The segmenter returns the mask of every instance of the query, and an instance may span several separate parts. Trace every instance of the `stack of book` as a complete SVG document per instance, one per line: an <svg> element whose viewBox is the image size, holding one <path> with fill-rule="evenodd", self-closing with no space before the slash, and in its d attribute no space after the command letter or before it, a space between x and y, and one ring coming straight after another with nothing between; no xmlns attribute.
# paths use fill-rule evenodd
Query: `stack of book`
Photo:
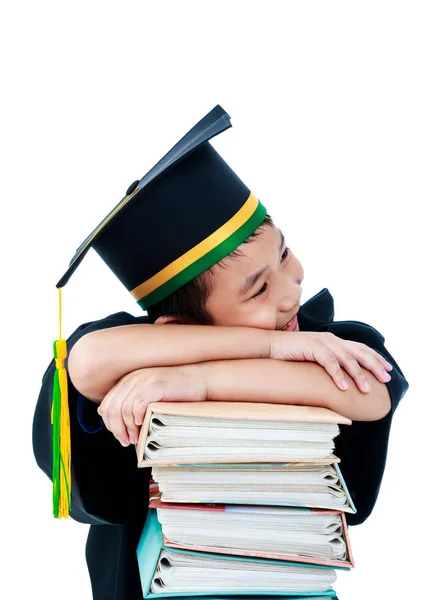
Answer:
<svg viewBox="0 0 435 600"><path fill-rule="evenodd" d="M223 599L232 597L315 598L334 597L333 584L336 578L336 569L348 570L354 566L348 535L345 512L355 513L355 509L338 466L339 460L333 453L334 439L339 433L339 424L351 424L349 420L327 409L301 406L219 402L165 403L161 402L149 405L137 447L139 467L151 466L150 507L137 552L144 598L192 596Z"/></svg>

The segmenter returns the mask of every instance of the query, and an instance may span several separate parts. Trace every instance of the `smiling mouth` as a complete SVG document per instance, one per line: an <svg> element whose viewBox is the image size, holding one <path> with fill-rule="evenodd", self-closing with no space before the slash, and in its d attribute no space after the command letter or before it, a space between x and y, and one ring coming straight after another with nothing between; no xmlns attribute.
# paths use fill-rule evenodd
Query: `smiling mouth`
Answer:
<svg viewBox="0 0 435 600"><path fill-rule="evenodd" d="M287 322L285 326L280 329L283 330L283 331L290 327L292 329L294 329L296 327L297 323L297 314L295 314L293 318L288 322Z"/></svg>

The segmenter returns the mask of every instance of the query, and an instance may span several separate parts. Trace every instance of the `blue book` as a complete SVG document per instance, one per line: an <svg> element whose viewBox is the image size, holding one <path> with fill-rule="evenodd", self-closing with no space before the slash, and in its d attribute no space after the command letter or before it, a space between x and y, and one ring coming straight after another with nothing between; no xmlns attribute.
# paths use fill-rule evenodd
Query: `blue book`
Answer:
<svg viewBox="0 0 435 600"><path fill-rule="evenodd" d="M195 600L229 600L229 596L237 596L239 600L258 600L259 596L276 600L295 600L308 597L312 600L328 597L335 598L335 593L331 587L336 578L335 570L331 567L304 564L292 562L241 557L198 552L165 547L161 528L155 509L149 509L145 525L137 549L137 555L144 598L195 598Z"/></svg>

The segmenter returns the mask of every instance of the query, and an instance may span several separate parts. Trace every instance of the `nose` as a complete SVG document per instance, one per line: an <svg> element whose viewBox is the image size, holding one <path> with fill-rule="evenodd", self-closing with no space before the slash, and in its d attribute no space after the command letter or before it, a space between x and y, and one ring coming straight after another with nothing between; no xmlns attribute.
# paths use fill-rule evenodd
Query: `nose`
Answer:
<svg viewBox="0 0 435 600"><path fill-rule="evenodd" d="M293 312L294 308L299 304L301 296L301 289L302 277L293 277L282 273L280 285L280 298L278 306L278 311L286 314Z"/></svg>

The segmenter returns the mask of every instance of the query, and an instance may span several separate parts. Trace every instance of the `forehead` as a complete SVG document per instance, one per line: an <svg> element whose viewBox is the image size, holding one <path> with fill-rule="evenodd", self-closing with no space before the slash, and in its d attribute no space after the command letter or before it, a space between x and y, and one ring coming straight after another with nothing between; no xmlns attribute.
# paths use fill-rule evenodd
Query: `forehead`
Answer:
<svg viewBox="0 0 435 600"><path fill-rule="evenodd" d="M239 293L240 288L244 283L247 277L262 269L272 266L276 261L276 256L284 241L284 237L281 231L274 226L267 225L260 230L258 235L247 243L243 243L237 248L236 255L227 257L221 261L219 265L215 265L212 270L213 278L213 289L222 288L228 291L233 291Z"/></svg>

